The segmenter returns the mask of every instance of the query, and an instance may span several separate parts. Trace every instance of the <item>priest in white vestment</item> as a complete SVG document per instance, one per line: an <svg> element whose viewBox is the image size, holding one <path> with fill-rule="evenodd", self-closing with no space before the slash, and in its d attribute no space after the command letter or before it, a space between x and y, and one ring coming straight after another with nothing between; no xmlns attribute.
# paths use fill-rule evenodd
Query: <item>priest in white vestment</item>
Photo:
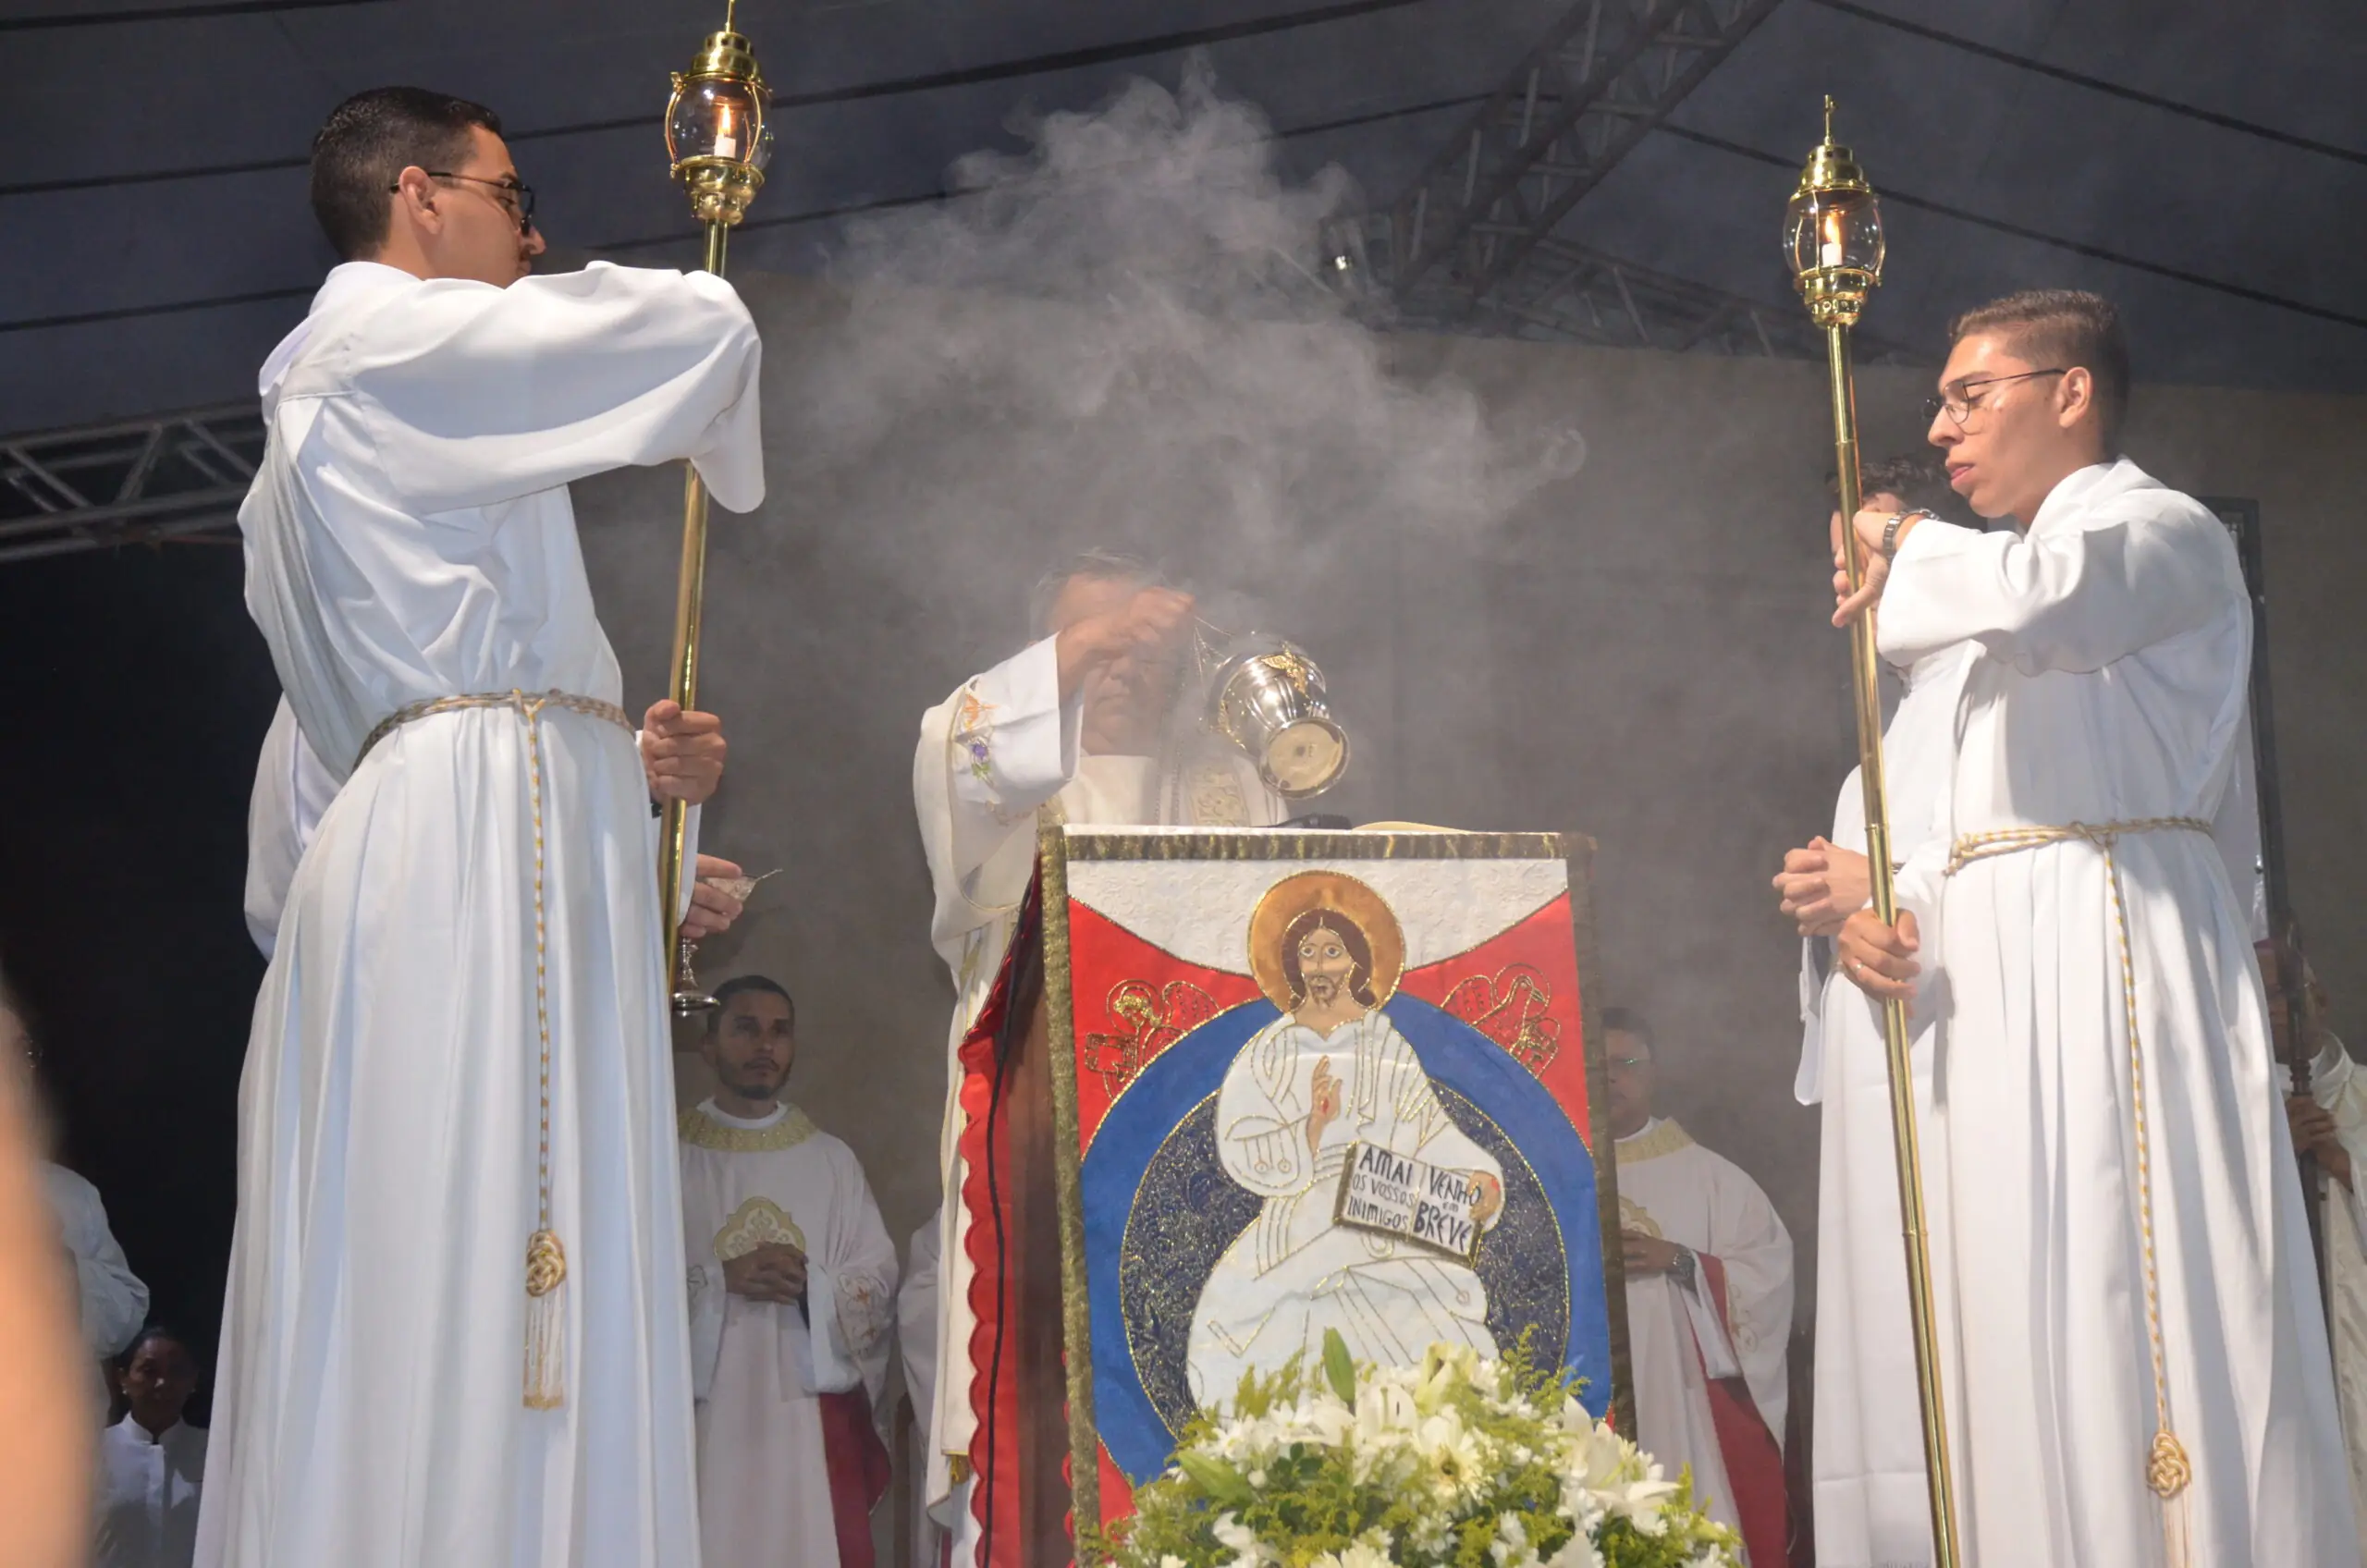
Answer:
<svg viewBox="0 0 2367 1568"><path fill-rule="evenodd" d="M702 1049L718 1084L714 1096L681 1117L682 1191L687 1247L693 1382L697 1403L699 1501L705 1568L873 1568L871 1513L888 1488L890 1462L875 1417L883 1394L895 1317L897 1259L854 1153L779 1096L795 1063L794 1002L776 981L747 974L718 986Z"/></svg>
<svg viewBox="0 0 2367 1568"><path fill-rule="evenodd" d="M648 774L620 710L620 672L595 616L565 485L613 467L691 459L721 506L746 510L762 497L754 324L719 278L607 266L538 280L525 192L488 110L415 89L364 92L335 112L313 150L313 208L343 258L260 378L269 444L244 508L249 600L302 737L338 786L294 870L260 997L241 1087L239 1201L197 1561L209 1566L656 1568L694 1561L697 1526L680 1203ZM657 750L720 750L713 719L666 710ZM711 776L670 778L664 792L695 801Z"/></svg>
<svg viewBox="0 0 2367 1568"><path fill-rule="evenodd" d="M2313 1155L2325 1199L2323 1212L2324 1290L2339 1404L2349 1459L2354 1505L2367 1515L2367 1199L2359 1192L2362 1176L2367 1176L2367 1080L2340 1040L2321 1023L2326 1004L2323 986L2303 963L2304 981L2312 994L2311 1096L2288 1096L2287 1113L2297 1150ZM2290 1017L2276 966L2277 949L2266 942L2260 946L2278 1058L2285 1059Z"/></svg>
<svg viewBox="0 0 2367 1568"><path fill-rule="evenodd" d="M1273 826L1287 815L1245 759L1174 748L1169 726L1194 600L1159 584L1151 568L1126 557L1091 551L1045 578L1031 606L1031 646L964 682L923 717L914 766L915 808L935 889L932 941L953 975L956 1000L949 1035L949 1085L940 1154L945 1190L935 1394L926 1495L935 1516L958 1532L954 1557L965 1566L975 1554L976 1520L956 1496L975 1427L970 1373L970 1266L963 1242L960 1047L994 986L1035 870L1039 815L1085 825Z"/></svg>
<svg viewBox="0 0 2367 1568"><path fill-rule="evenodd" d="M1854 768L1841 786L1831 835L1790 852L1775 881L1782 913L1797 922L1802 937L1802 1049L1795 1093L1801 1104L1821 1106L1813 1416L1809 1463L1818 1568L1921 1568L1932 1560L1931 1518L1903 1247L1886 1049L1881 1011L1840 974L1833 961L1833 937L1870 898L1861 780ZM1957 700L1975 645L1964 644L1926 656L1900 674L1902 691L1883 740L1892 851L1896 861L1941 831ZM1911 1053L1921 1158L1940 1163L1943 1128L1932 1112L1932 1019L1914 1016ZM1867 469L1867 502L1876 509L1906 510L1913 484L1901 461ZM1945 1190L1925 1183L1926 1229L1944 1231Z"/></svg>
<svg viewBox="0 0 2367 1568"><path fill-rule="evenodd" d="M1673 1475L1689 1469L1697 1502L1742 1538L1745 1563L1779 1568L1788 1562L1789 1520L1782 1450L1788 1395L1787 1354L1794 1304L1793 1246L1787 1231L1760 1187L1734 1163L1700 1146L1674 1121L1654 1116L1654 1044L1648 1023L1627 1009L1604 1010L1607 1100L1616 1155L1637 1442Z"/></svg>
<svg viewBox="0 0 2367 1568"><path fill-rule="evenodd" d="M1931 424L1956 486L1984 517L2012 516L2017 529L1982 533L1930 520L1862 511L1852 522L1870 552L1865 590L1835 609L1836 625L1878 601L1880 647L1894 665L1977 642L1959 706L1945 829L1908 859L1895 932L1861 911L1840 936L1841 966L1872 995L1920 995L1942 1021L1933 1089L1947 1150L1926 1178L1950 1188L1943 1370L1966 1560L2024 1566L2350 1563L2359 1550L2327 1348L2249 925L2251 803L2232 783L2246 770L2250 610L2231 540L2215 516L2113 454L2128 391L2127 348L2110 304L2091 295L2047 291L2004 300L1959 320Z"/></svg>
<svg viewBox="0 0 2367 1568"><path fill-rule="evenodd" d="M208 1432L189 1425L184 1415L198 1384L198 1366L188 1346L169 1329L152 1328L141 1333L119 1362L117 1379L128 1406L125 1415L102 1433L95 1488L96 1519L92 1568L190 1568L193 1556Z"/></svg>

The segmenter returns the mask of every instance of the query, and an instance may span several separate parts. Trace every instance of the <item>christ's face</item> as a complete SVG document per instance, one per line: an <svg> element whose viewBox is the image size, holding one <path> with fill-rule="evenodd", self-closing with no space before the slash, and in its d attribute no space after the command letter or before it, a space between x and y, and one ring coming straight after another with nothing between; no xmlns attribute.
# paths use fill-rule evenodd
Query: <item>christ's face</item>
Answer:
<svg viewBox="0 0 2367 1568"><path fill-rule="evenodd" d="M1347 995L1357 964L1340 934L1319 926L1306 934L1300 941L1297 957L1307 1002L1321 1008L1335 1006Z"/></svg>

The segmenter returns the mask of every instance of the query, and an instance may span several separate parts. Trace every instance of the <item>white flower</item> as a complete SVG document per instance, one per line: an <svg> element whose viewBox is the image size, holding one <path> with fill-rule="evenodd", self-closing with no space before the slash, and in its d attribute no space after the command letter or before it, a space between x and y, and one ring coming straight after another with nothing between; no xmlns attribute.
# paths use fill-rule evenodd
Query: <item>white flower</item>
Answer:
<svg viewBox="0 0 2367 1568"><path fill-rule="evenodd" d="M1256 1536L1255 1532L1240 1523L1230 1512L1218 1515L1210 1527L1220 1544L1237 1553L1231 1568L1265 1568L1281 1561L1280 1557Z"/></svg>
<svg viewBox="0 0 2367 1568"><path fill-rule="evenodd" d="M1521 1519L1516 1514L1505 1513L1499 1517L1497 1537L1489 1548L1490 1556L1500 1568L1537 1568L1538 1562Z"/></svg>
<svg viewBox="0 0 2367 1568"><path fill-rule="evenodd" d="M1603 1568L1603 1561L1594 1543L1592 1530L1582 1527L1544 1564L1544 1568Z"/></svg>

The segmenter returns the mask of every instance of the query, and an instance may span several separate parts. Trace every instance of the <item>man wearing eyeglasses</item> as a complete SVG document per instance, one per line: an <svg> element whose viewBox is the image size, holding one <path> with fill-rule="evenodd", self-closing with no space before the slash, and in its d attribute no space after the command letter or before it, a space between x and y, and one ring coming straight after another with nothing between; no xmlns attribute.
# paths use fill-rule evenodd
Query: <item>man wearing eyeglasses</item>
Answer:
<svg viewBox="0 0 2367 1568"><path fill-rule="evenodd" d="M1870 998L1909 998L1937 1023L1931 1096L1944 1146L1925 1179L1944 1188L1932 1231L1942 1354L1966 1561L2038 1568L2096 1564L2347 1563L2360 1561L2325 1335L2249 928L2255 826L2247 787L2250 610L2232 543L2214 515L2117 455L2129 384L2126 341L2112 306L2092 295L2050 290L1999 300L1957 321L1929 430L1959 495L2014 528L1982 533L1910 513L1868 509L1852 521L1870 559L1861 593L1836 575L1836 625L1878 606L1881 652L1895 665L1970 642L1941 830L1907 858L1895 930L1861 910L1842 927L1839 964Z"/></svg>
<svg viewBox="0 0 2367 1568"><path fill-rule="evenodd" d="M596 264L576 275L528 276L544 242L493 112L450 96L400 87L361 93L334 111L313 145L312 205L340 262L260 375L269 445L243 511L250 607L265 637L294 722L332 791L288 877L241 1084L238 1211L196 1562L210 1566L671 1568L698 1554L684 1263L652 797L704 800L719 777L724 743L716 719L660 704L637 748L616 660L595 616L566 484L607 469L689 459L722 506L746 511L763 497L755 329L720 278Z"/></svg>

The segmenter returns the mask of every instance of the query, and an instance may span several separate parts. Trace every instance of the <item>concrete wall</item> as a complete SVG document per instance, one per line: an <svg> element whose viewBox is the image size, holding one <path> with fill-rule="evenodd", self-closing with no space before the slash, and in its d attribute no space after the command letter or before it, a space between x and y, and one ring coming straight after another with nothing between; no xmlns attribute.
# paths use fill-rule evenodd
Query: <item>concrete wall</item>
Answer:
<svg viewBox="0 0 2367 1568"><path fill-rule="evenodd" d="M1570 348L1406 339L1390 349L1404 377L1459 376L1497 410L1566 413L1590 446L1588 463L1483 536L1445 537L1349 519L1298 560L1168 521L1156 545L1199 585L1243 592L1323 662L1357 748L1355 779L1333 799L1349 813L1478 827L1579 829L1600 840L1599 899L1610 1000L1643 1007L1660 1028L1667 1108L1762 1180L1802 1243L1804 1312L1814 1209L1816 1117L1790 1097L1797 1047L1796 939L1774 914L1768 881L1784 849L1825 829L1852 750L1844 640L1828 627L1824 520L1830 432L1820 366ZM1091 514L966 529L959 495L997 485L1000 467L1063 459L1031 429L991 442L916 416L894 459L848 469L815 460L817 349L844 321L844 301L809 285L754 277L743 285L766 329L773 496L753 518L717 516L704 703L724 716L733 741L730 782L709 814L708 843L756 871L783 866L744 925L703 955L706 979L761 970L788 983L802 1005L796 1097L862 1156L900 1240L931 1212L950 987L926 939L930 900L908 790L917 717L962 679L1017 646L1025 588L1057 552L1097 535ZM2361 1025L2367 938L2349 897L2367 873L2367 809L2358 787L2367 734L2367 633L2355 604L2367 578L2356 499L2367 486L2361 400L2152 387L2140 393L2128 440L2131 456L2174 484L2261 502L2275 606L2272 647L2298 902L2343 1024ZM632 472L577 487L593 580L637 706L658 695L669 638L681 484L673 472ZM1870 457L1919 444L1921 374L1891 371L1860 378Z"/></svg>

